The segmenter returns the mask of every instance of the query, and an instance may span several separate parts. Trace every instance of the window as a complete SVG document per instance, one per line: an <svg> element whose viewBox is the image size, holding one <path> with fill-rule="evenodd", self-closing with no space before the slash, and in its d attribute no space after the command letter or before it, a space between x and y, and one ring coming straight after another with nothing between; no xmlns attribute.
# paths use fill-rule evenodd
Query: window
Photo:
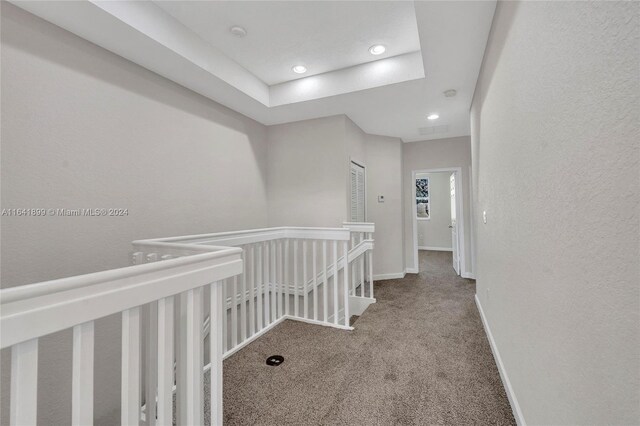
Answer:
<svg viewBox="0 0 640 426"><path fill-rule="evenodd" d="M430 206L429 183L429 177L423 178L416 178L416 214L418 219L423 219L428 220L430 217Z"/></svg>

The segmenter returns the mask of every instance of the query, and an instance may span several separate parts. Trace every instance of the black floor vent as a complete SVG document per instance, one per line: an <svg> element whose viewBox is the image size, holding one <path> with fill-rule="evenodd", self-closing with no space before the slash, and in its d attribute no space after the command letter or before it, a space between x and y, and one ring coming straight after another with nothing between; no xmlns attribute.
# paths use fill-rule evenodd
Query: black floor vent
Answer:
<svg viewBox="0 0 640 426"><path fill-rule="evenodd" d="M270 366L278 366L284 362L284 357L283 357L279 355L273 355L269 357L268 357L266 361L266 364Z"/></svg>

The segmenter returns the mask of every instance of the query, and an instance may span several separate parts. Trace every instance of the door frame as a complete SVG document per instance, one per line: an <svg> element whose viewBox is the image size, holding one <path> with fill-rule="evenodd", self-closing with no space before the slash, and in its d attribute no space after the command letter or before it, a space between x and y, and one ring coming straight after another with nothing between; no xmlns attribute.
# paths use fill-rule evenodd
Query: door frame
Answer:
<svg viewBox="0 0 640 426"><path fill-rule="evenodd" d="M458 255L459 263L460 276L466 275L466 248L464 236L464 224L465 220L463 200L462 167L450 167L448 168L440 168L412 170L411 190L412 196L411 202L412 228L413 251L414 263L414 270L419 273L418 247L417 228L417 218L414 207L416 194L415 181L417 174L429 173L448 172L455 173L456 209L456 217L458 218L459 224L457 232L458 236L458 245L459 251Z"/></svg>

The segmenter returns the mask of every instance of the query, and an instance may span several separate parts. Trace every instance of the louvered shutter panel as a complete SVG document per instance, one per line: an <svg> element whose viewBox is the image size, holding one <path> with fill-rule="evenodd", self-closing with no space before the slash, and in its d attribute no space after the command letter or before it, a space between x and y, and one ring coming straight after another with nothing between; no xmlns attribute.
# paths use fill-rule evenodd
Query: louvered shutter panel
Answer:
<svg viewBox="0 0 640 426"><path fill-rule="evenodd" d="M351 186L351 222L365 222L365 177L364 168L354 163L351 163L351 173L350 178Z"/></svg>
<svg viewBox="0 0 640 426"><path fill-rule="evenodd" d="M357 201L357 171L353 169L353 165L352 164L351 173L351 221L353 222L357 221L358 212L357 207L358 202Z"/></svg>
<svg viewBox="0 0 640 426"><path fill-rule="evenodd" d="M364 186L365 184L364 179L364 170L360 169L358 172L357 187L357 198L358 198L357 202L358 208L357 207L358 215L358 222L365 222L365 200L364 193L365 195Z"/></svg>

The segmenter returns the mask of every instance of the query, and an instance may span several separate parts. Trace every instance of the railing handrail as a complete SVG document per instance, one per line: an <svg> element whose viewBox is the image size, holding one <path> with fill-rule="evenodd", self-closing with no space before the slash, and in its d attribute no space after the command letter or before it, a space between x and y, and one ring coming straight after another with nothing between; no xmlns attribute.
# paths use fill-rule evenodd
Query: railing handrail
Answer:
<svg viewBox="0 0 640 426"><path fill-rule="evenodd" d="M284 320L290 319L352 331L350 312L360 315L369 304L374 303L372 262L374 224L346 223L340 228L280 227L133 241L132 266L0 290L0 349L11 347L11 424L34 424L38 390L38 338L67 329L73 329L72 423L77 424L91 423L93 415L95 320L119 313L122 318L121 420L123 424L138 424L141 412L140 370L145 369L146 416L155 416L162 425L173 417L172 404L178 405L181 424L201 424L203 410L202 387L204 294L209 290L209 347L212 382L210 401L212 423L222 424L222 359L247 345ZM180 390L176 402L173 393L174 378ZM142 344L146 348L144 364L141 358ZM176 308L178 312L178 329L174 324ZM158 404L147 404L155 398Z"/></svg>
<svg viewBox="0 0 640 426"><path fill-rule="evenodd" d="M0 299L2 310L0 317L1 348L7 347L100 318L211 283L242 273L241 248L230 248L208 247L214 251L164 261L132 266L1 290Z"/></svg>
<svg viewBox="0 0 640 426"><path fill-rule="evenodd" d="M6 324L13 324L16 319L32 312L46 310L54 303L66 306L68 310L75 303L82 303L83 298L93 297L107 291L126 291L126 286L114 288L116 282L136 282L138 286L144 278L163 272L168 275L175 271L201 263L212 262L222 259L239 261L238 273L242 273L241 249L231 246L279 238L349 240L351 232L374 233L374 223L344 222L342 228L290 227L277 227L182 236L165 238L138 240L133 242L134 246L161 248L184 251L190 255L158 262L154 262L19 286L0 290L0 302L2 309L0 324L3 337L0 347L4 348L29 339L39 337L44 334L32 333L28 336L21 331L22 335L18 337L16 331L11 333ZM348 263L373 248L373 240L363 239L350 250ZM69 319L64 326L54 326L48 323L46 328L58 331L80 323ZM113 312L84 319L86 321L128 309L130 302L117 308L113 306ZM171 292L166 295L175 294L198 286L194 285L189 287ZM154 291L151 301L166 297ZM209 245L215 242L227 245ZM141 305L148 302L135 303ZM90 292L85 291L90 286Z"/></svg>
<svg viewBox="0 0 640 426"><path fill-rule="evenodd" d="M365 222L343 222L343 228L349 229L350 231L355 232L371 233L375 232L375 223Z"/></svg>
<svg viewBox="0 0 640 426"><path fill-rule="evenodd" d="M200 234L172 237L147 239L134 241L133 244L146 244L171 243L180 242L198 245L204 245L222 240L227 240L235 238L242 239L242 244L265 241L260 237L265 236L285 238L340 240L344 241L349 239L348 228L318 227L302 227L286 226L284 227L275 227L246 230L230 231L206 234ZM250 241L253 236L256 241Z"/></svg>
<svg viewBox="0 0 640 426"><path fill-rule="evenodd" d="M374 240L370 239L366 239L361 241L348 252L348 262L351 263L358 258L370 250L373 250L374 246Z"/></svg>
<svg viewBox="0 0 640 426"><path fill-rule="evenodd" d="M348 251L348 263L352 263L361 256L374 249L374 240L370 239L363 240L351 249ZM314 277L309 277L306 282L304 282L299 285L289 284L271 283L267 284L263 283L261 285L261 289L269 289L277 287L283 288L288 287L291 292L293 292L297 289L309 293L313 292ZM327 279L332 278L336 272L333 264L327 266L326 271L319 271L315 278L320 283L326 274ZM237 292L235 299L233 295L227 295L224 302L226 307L230 308L234 300L238 300L238 303L242 303L239 301L242 297L242 292ZM338 271L342 270L344 266L344 256L338 256ZM249 290L244 290L245 296L249 295Z"/></svg>
<svg viewBox="0 0 640 426"><path fill-rule="evenodd" d="M0 302L3 305L25 299L38 297L83 287L96 285L104 282L127 278L146 273L199 262L203 259L211 259L228 256L229 254L240 253L239 249L233 247L185 245L179 247L192 251L197 251L205 257L200 257L196 254L168 260L161 263L150 263L123 267L92 273L62 278L30 284L7 288L0 290Z"/></svg>

